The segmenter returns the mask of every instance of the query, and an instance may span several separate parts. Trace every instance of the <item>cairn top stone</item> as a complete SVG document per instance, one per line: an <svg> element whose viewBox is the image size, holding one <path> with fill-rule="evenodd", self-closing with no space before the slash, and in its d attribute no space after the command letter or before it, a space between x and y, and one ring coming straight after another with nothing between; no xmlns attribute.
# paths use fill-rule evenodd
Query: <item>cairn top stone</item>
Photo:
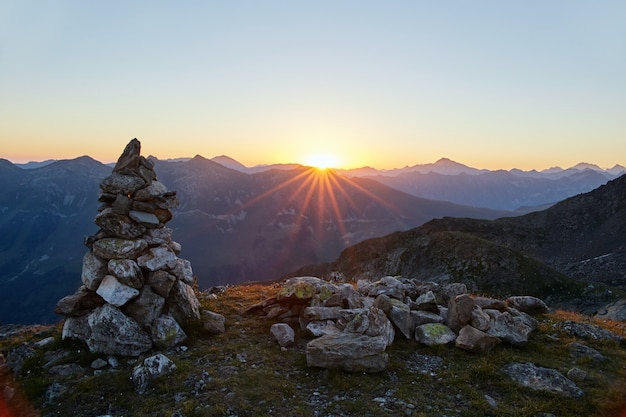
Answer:
<svg viewBox="0 0 626 417"><path fill-rule="evenodd" d="M141 161L141 157L140 153L141 149L141 144L138 139L134 138L127 144L123 152L118 159L117 163L113 169L113 172L122 173L137 172Z"/></svg>

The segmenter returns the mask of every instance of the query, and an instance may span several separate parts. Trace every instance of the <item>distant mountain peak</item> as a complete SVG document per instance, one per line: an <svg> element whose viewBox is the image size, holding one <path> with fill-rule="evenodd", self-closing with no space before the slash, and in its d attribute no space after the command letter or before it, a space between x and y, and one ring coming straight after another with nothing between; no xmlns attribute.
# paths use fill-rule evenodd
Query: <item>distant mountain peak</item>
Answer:
<svg viewBox="0 0 626 417"><path fill-rule="evenodd" d="M224 155L220 155L215 157L211 158L211 160L225 167L239 171L243 172L247 172L247 167L236 160L228 156Z"/></svg>
<svg viewBox="0 0 626 417"><path fill-rule="evenodd" d="M580 170L591 169L595 171L605 171L597 165L585 162L581 162L572 167L572 169Z"/></svg>

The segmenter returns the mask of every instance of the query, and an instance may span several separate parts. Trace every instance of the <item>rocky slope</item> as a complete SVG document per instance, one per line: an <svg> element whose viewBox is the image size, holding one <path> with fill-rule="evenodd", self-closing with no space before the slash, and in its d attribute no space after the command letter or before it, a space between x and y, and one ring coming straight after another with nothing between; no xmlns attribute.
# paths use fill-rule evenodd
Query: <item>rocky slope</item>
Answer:
<svg viewBox="0 0 626 417"><path fill-rule="evenodd" d="M309 332L296 328L294 344L281 348L269 331L277 320L244 313L245 309L277 295L282 287L269 285L227 287L217 296L207 293L197 294L203 308L218 312L226 317L225 334L209 336L195 329L186 329L190 337L183 346L147 353L137 358L93 354L80 343L61 340L59 327L0 327L0 389L2 411L22 416L96 416L151 415L168 417L221 416L365 416L402 415L419 417L450 416L618 416L623 409L626 383L621 368L626 359L623 348L616 341L595 339L583 330L600 325L620 334L626 334L622 325L559 312L540 316L538 326L525 345L495 348L488 353L476 354L450 346L426 346L401 337L388 348L389 362L386 371L374 373L351 372L307 366L306 350L313 337ZM162 370L164 375L151 380L145 390L137 390L135 370L156 353L167 356L174 366ZM559 391L545 392L524 384L524 376L546 386L574 383L584 394L570 397Z"/></svg>
<svg viewBox="0 0 626 417"><path fill-rule="evenodd" d="M491 221L462 218L437 219L415 229L365 241L346 249L335 262L303 268L290 275L307 275L326 276L339 273L350 278L390 275L433 280L440 282L458 281L477 291L485 291L504 296L519 293L534 295L581 311L592 312L608 302L621 297L626 287L626 176L622 176L591 192L570 198L546 210L517 217L503 218Z"/></svg>

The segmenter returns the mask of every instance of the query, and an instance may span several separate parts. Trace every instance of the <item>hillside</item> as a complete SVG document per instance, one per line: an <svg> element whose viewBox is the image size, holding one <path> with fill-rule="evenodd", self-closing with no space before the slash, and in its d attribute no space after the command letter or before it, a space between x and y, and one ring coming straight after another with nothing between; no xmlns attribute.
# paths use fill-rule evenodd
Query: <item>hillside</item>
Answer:
<svg viewBox="0 0 626 417"><path fill-rule="evenodd" d="M0 359L15 368L15 357L23 358L16 376L0 362L0 381L10 395L0 410L24 417L40 415L80 417L138 415L201 417L212 416L371 416L404 415L411 417L470 416L531 417L543 415L566 415L570 417L617 417L625 402L626 382L621 368L626 358L618 342L601 341L570 335L562 325L570 320L591 323L588 318L562 312L552 313L539 318L539 327L531 336L527 345L518 347L499 347L486 354L472 354L449 345L428 347L411 340L398 340L388 350L390 361L387 371L378 373L349 372L308 367L305 358L306 345L312 336L297 330L295 344L282 349L271 337L269 330L274 320L241 313L245 308L274 295L278 290L275 285L232 286L216 298L199 293L203 307L226 316L226 333L211 336L192 330L184 346L158 351L169 357L178 368L170 374L154 380L143 395L135 392L132 377L133 369L144 357L136 359L92 354L80 344L60 340L60 327L0 328ZM585 376L575 382L585 395L569 399L559 394L536 391L516 384L501 371L511 362L532 363L566 373L574 367ZM595 321L599 325L626 336L623 326L616 323Z"/></svg>
<svg viewBox="0 0 626 417"><path fill-rule="evenodd" d="M351 279L392 275L431 280L437 282L459 281L476 291L486 291L500 295L510 295L521 292L537 296L582 311L593 312L602 305L623 296L626 285L626 177L622 176L591 192L570 198L546 210L516 217L487 220L460 218L436 219L410 231L396 233L363 242L346 249L334 262L306 267L291 274L325 276L340 273Z"/></svg>

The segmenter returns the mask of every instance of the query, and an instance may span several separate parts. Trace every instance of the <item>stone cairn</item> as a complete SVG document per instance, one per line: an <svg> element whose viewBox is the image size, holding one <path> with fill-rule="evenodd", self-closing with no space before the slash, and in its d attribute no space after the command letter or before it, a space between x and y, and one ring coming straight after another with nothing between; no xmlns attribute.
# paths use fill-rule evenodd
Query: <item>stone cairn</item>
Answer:
<svg viewBox="0 0 626 417"><path fill-rule="evenodd" d="M101 182L99 201L103 203L94 221L101 228L95 235L87 238L85 243L89 250L84 256L81 277L83 285L72 295L66 296L57 303L55 312L67 317L63 330L63 339L70 338L85 341L91 352L116 355L136 356L154 347L174 346L187 339L181 325L216 314L199 310L200 304L192 288L194 280L191 262L177 257L182 247L172 239L172 229L164 226L173 218L171 210L179 205L175 194L157 180L153 163L140 155L140 142L134 138L126 147L110 175Z"/></svg>

